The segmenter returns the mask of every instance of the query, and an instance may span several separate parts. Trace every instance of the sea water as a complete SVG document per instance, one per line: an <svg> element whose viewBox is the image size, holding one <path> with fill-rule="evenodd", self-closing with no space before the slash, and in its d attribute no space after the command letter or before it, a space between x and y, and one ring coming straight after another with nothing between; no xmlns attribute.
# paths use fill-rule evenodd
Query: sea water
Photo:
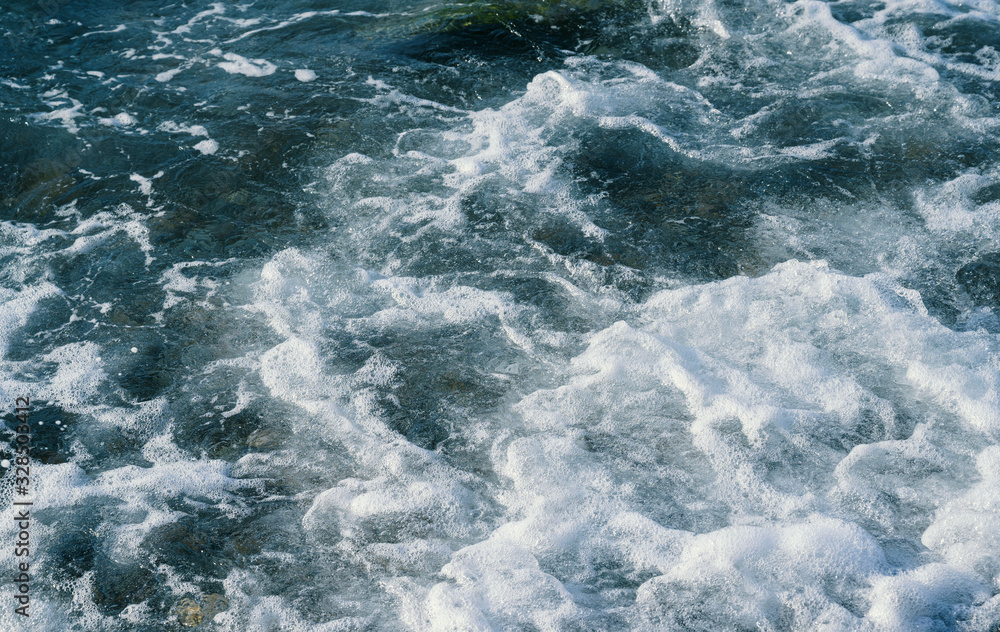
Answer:
<svg viewBox="0 0 1000 632"><path fill-rule="evenodd" d="M0 628L42 631L662 631L981 631L1000 627L1000 7L994 0L595 0L442 2L432 0L6 1L0 16L0 386L5 410L0 539ZM22 495L16 467L18 397L30 400L30 485ZM30 501L29 555L18 555L15 504ZM28 617L16 611L20 562L30 564Z"/></svg>

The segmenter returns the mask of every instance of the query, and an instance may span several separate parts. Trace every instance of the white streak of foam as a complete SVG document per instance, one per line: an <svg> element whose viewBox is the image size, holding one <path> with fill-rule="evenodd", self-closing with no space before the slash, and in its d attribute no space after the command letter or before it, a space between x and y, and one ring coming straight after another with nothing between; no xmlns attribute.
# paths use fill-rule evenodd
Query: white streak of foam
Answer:
<svg viewBox="0 0 1000 632"><path fill-rule="evenodd" d="M11 338L15 332L23 327L31 314L43 300L62 295L62 291L53 284L47 282L37 285L32 285L17 291L4 288L0 288L0 360L4 357L8 350Z"/></svg>
<svg viewBox="0 0 1000 632"><path fill-rule="evenodd" d="M294 24L319 16L335 16L341 13L339 10L328 10L326 11L310 11L297 14L288 19L274 25L252 30L244 33L237 37L225 41L225 43L232 43L250 37L259 33L282 29ZM362 12L355 12L347 15L372 15Z"/></svg>
<svg viewBox="0 0 1000 632"><path fill-rule="evenodd" d="M79 132L79 127L75 120L85 115L82 111L83 104L75 99L70 98L71 106L59 108L45 113L40 113L30 114L31 118L41 121L59 121L66 130L75 135ZM47 104L53 107L64 104L64 102L54 101Z"/></svg>
<svg viewBox="0 0 1000 632"><path fill-rule="evenodd" d="M934 84L940 79L939 74L934 68L925 62L897 55L891 42L868 36L852 25L842 23L833 17L830 6L826 3L818 0L798 0L787 10L800 10L802 14L801 27L819 25L826 29L835 39L845 44L864 60L855 65L854 72L857 77L864 79L884 79L896 82L915 82L921 84Z"/></svg>
<svg viewBox="0 0 1000 632"><path fill-rule="evenodd" d="M155 80L159 82L164 83L171 81L174 77L185 69L183 65L179 67L175 68L159 73L155 76Z"/></svg>
<svg viewBox="0 0 1000 632"><path fill-rule="evenodd" d="M106 34L122 32L126 30L126 26L124 24L120 24L113 29L108 30L92 31L83 34L78 37L83 38L99 34Z"/></svg>

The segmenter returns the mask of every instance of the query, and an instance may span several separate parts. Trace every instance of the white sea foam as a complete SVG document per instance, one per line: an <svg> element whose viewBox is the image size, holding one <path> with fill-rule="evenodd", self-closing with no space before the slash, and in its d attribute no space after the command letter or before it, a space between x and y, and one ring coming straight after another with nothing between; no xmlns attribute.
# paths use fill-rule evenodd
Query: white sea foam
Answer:
<svg viewBox="0 0 1000 632"><path fill-rule="evenodd" d="M273 74L277 68L274 64L263 59L255 59L251 60L234 53L224 53L218 49L214 49L211 53L216 55L221 56L228 61L215 64L220 68L231 74L241 74L250 77L261 77Z"/></svg>
<svg viewBox="0 0 1000 632"><path fill-rule="evenodd" d="M179 124L172 121L165 121L158 126L158 129L164 131L171 133L185 133L196 137L199 136L203 136L207 137L208 133L205 127L201 125L195 125Z"/></svg>
<svg viewBox="0 0 1000 632"><path fill-rule="evenodd" d="M573 361L570 383L527 396L517 408L523 425L506 427L522 438L499 438L491 458L507 483L496 492L511 517L486 542L455 553L441 571L454 581L417 594L405 617L414 629L447 629L448 622L469 628L581 621L586 611L551 573L557 560L609 555L657 576L643 585L627 618L639 629L670 629L685 620L706 620L725 626L790 616L799 629L825 624L830 629L908 621L951 604L981 604L983 583L996 578L973 575L992 545L946 549L950 567L933 562L906 584L893 577L880 544L861 527L920 540L937 549L962 540L950 534L977 520L969 500L954 501L933 524L898 514L877 495L879 489L928 512L961 488L962 457L950 447L961 434L992 442L997 435L996 352L989 337L948 331L927 315L917 296L883 277L855 278L832 272L822 265L790 262L759 279L743 279L659 293L641 305L636 325L617 324L592 337L589 350ZM376 536L364 524L403 525L412 511L431 518L450 538L461 521L464 491L447 479L399 486L392 478L345 482L318 497L304 520L308 530L363 543ZM279 372L303 386L280 386L295 402L334 396L309 377L320 371L315 349L304 354L305 345ZM919 423L910 438L904 419L913 398L936 423ZM398 307L379 316L395 323L415 306L412 293L394 294ZM672 505L683 509L682 528L663 526L643 513L659 516ZM638 471L658 484L645 492L619 473ZM918 589L926 592L915 614L899 594ZM804 582L827 589L801 599L790 589ZM700 520L721 525L699 536L686 525ZM903 479L888 472L920 459ZM730 586L728 601L715 598L720 586ZM774 454L797 466L776 465ZM851 448L860 436L873 443ZM907 495L901 485L922 490Z"/></svg>
<svg viewBox="0 0 1000 632"><path fill-rule="evenodd" d="M219 147L217 142L211 139L201 141L195 144L193 148L205 155L210 155L214 154L218 151Z"/></svg>
<svg viewBox="0 0 1000 632"><path fill-rule="evenodd" d="M163 83L170 82L173 78L184 70L183 66L174 68L157 74L155 77L156 81Z"/></svg>
<svg viewBox="0 0 1000 632"><path fill-rule="evenodd" d="M310 82L316 80L316 74L314 71L307 69L296 69L294 73L296 79L302 82Z"/></svg>
<svg viewBox="0 0 1000 632"><path fill-rule="evenodd" d="M137 122L134 117L127 113L123 112L113 116L113 117L100 119L100 123L107 125L116 127L125 128L134 126Z"/></svg>
<svg viewBox="0 0 1000 632"><path fill-rule="evenodd" d="M398 441L386 441L385 427L364 412L362 391L348 407L334 403L351 389L351 379L327 373L318 343L326 323L342 308L369 313L354 326L414 330L452 322L473 326L495 316L527 339L535 338L503 295L455 288L441 292L411 281L329 269L322 260L289 250L264 267L255 308L268 315L273 329L289 339L261 357L260 374L271 392L324 422L308 431L346 440L369 474L345 479L316 496L302 523L308 533L394 567L431 572L435 559L445 580L429 586L392 579L405 625L420 630L575 625L595 616L595 602L614 609L619 624L642 630L687 629L693 620L725 628L785 622L794 629L925 628L960 607L986 613L986 587L997 582L994 547L982 526L995 517L987 492L994 447L972 462L959 444L994 446L1000 431L997 344L985 333L949 331L928 314L918 295L883 275L847 276L819 263L788 262L756 280L744 277L657 293L636 308L634 315L591 336L586 350L563 368L564 384L529 393L506 414L481 418L462 434L480 437L480 455L501 478L484 500L504 509L489 531L471 519L485 502L458 473ZM647 577L634 593L616 588L582 601L566 582L594 580L595 568L612 560L622 577ZM941 554L918 562L904 575L893 571L900 552L884 543L894 538ZM364 370L369 384L392 385L403 367L378 362ZM248 458L242 466L259 474L278 464ZM966 473L978 465L984 482L970 484ZM457 545L468 533L481 533L473 544Z"/></svg>
<svg viewBox="0 0 1000 632"><path fill-rule="evenodd" d="M75 120L86 115L82 110L84 106L82 102L72 98L68 98L69 104L66 103L65 93L60 93L47 103L50 107L56 108L48 112L38 113L31 115L34 119L42 121L59 121L65 129L72 134L77 134L80 128Z"/></svg>
<svg viewBox="0 0 1000 632"><path fill-rule="evenodd" d="M116 235L123 233L138 245L145 255L148 266L154 258L152 254L153 248L149 238L149 230L145 222L145 218L127 204L121 204L113 210L100 212L80 222L68 235L76 237L74 241L63 253L72 256L86 254Z"/></svg>
<svg viewBox="0 0 1000 632"><path fill-rule="evenodd" d="M574 379L562 387L533 394L520 403L524 438L499 440L494 463L510 485L500 497L514 520L496 529L488 542L457 552L441 571L454 582L438 584L408 621L417 629L479 628L582 620L582 613L558 581L542 572L611 552L635 574L654 570L656 577L642 584L627 617L636 630L700 629L790 625L794 629L856 629L870 624L891 629L924 629L945 610L984 603L986 586L996 581L992 538L985 534L965 544L964 529L986 534L996 514L978 486L945 506L961 487L968 458L950 449L959 434L992 443L997 437L996 350L988 337L950 332L926 314L915 295L877 276L861 279L833 273L821 265L790 262L759 279L735 278L722 283L659 293L642 305L638 327L619 323L594 336L587 351L573 362ZM947 554L899 577L894 575L879 540L868 532L912 539ZM679 505L681 524L700 518L732 525L699 533L670 527L664 509ZM911 400L923 401L924 419L909 438L899 418ZM992 447L978 459L985 478L996 456ZM912 509L902 513L887 506L886 493ZM875 443L850 448L859 432ZM646 492L636 477L656 482ZM706 455L700 466L684 454ZM504 552L480 556L477 550Z"/></svg>
<svg viewBox="0 0 1000 632"><path fill-rule="evenodd" d="M42 300L59 295L61 293L58 287L51 283L43 283L26 287L20 291L16 291L5 288L0 289L2 296L0 303L0 357L6 354L12 336L25 325L32 312Z"/></svg>

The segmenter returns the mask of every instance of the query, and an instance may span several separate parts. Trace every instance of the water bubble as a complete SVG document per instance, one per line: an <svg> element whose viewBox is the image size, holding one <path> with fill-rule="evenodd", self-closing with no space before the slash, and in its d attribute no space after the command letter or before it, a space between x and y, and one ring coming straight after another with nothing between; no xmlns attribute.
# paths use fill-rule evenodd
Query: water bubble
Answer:
<svg viewBox="0 0 1000 632"><path fill-rule="evenodd" d="M316 79L316 74L314 71L307 69L298 69L294 72L296 79L302 82L310 82Z"/></svg>

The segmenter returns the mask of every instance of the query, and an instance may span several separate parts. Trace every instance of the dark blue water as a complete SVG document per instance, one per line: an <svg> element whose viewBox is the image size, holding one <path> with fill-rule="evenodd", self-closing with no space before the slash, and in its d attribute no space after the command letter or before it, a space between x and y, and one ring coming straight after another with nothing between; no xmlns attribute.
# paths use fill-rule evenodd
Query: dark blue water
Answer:
<svg viewBox="0 0 1000 632"><path fill-rule="evenodd" d="M561 2L95 2L14 0L0 12L0 373L7 463L16 445L15 397L31 397L31 484L22 496L14 467L1 469L5 512L26 496L32 499L30 617L16 614L14 523L0 527L4 628L51 631L212 629L233 631L994 630L1000 622L1000 149L1000 5L978 2L670 2L565 0Z"/></svg>

